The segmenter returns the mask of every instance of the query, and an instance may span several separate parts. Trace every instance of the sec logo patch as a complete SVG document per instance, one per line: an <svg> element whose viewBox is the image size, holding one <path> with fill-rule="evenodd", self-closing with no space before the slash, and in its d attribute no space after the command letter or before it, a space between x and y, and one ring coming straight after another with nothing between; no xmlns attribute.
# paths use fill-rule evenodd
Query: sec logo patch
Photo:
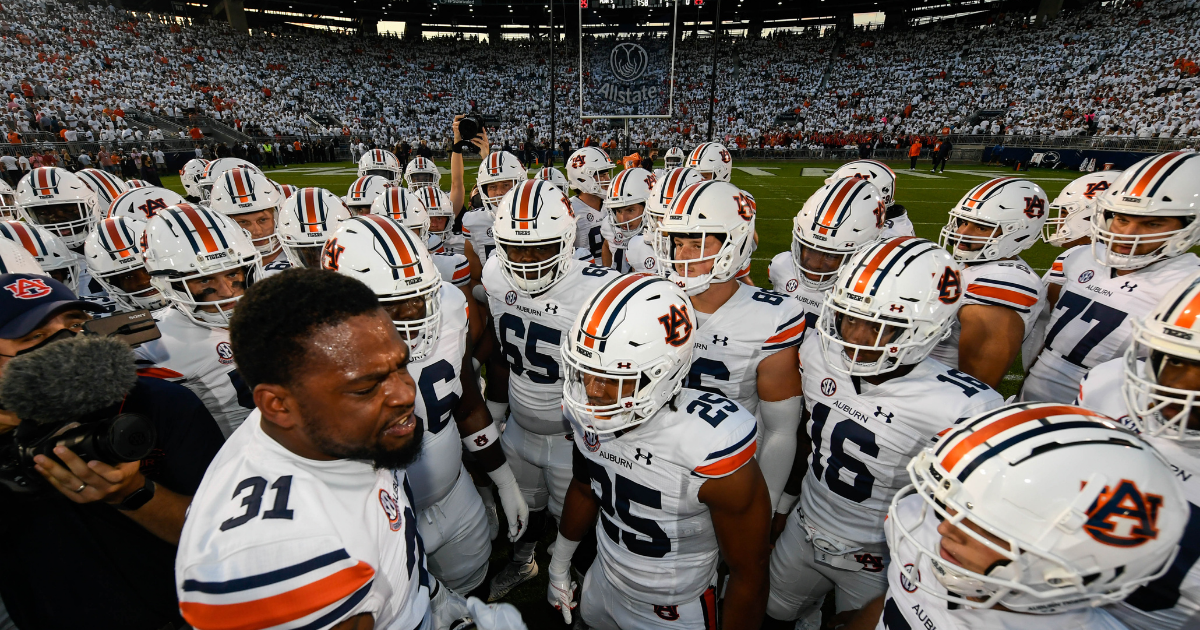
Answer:
<svg viewBox="0 0 1200 630"><path fill-rule="evenodd" d="M595 452L599 450L600 446L600 442L597 434L589 428L584 429L583 436L584 444L589 452Z"/></svg>
<svg viewBox="0 0 1200 630"><path fill-rule="evenodd" d="M651 257L647 257L644 262L645 269L654 269L656 262L655 258Z"/></svg>
<svg viewBox="0 0 1200 630"><path fill-rule="evenodd" d="M1080 283L1085 283L1090 281L1094 276L1094 272L1091 270L1086 270L1079 276L1078 281Z"/></svg>
<svg viewBox="0 0 1200 630"><path fill-rule="evenodd" d="M821 393L827 396L835 395L837 387L836 382L831 378L826 378L821 382L820 389Z"/></svg>
<svg viewBox="0 0 1200 630"><path fill-rule="evenodd" d="M517 300L517 296L515 291L510 290L506 293L505 298L505 303L510 306L514 304Z"/></svg>
<svg viewBox="0 0 1200 630"><path fill-rule="evenodd" d="M900 573L900 583L902 587L906 592L911 593L915 592L918 588L913 582L908 579L908 575L914 573L917 580L920 581L920 576L919 569L915 569L913 563L906 563L904 568Z"/></svg>
<svg viewBox="0 0 1200 630"><path fill-rule="evenodd" d="M786 282L785 287L785 291L790 293L796 291L798 288L799 284L797 279L791 279Z"/></svg>
<svg viewBox="0 0 1200 630"><path fill-rule="evenodd" d="M216 351L219 363L226 365L231 365L234 361L232 349L230 343L226 341L223 341L217 344Z"/></svg>
<svg viewBox="0 0 1200 630"><path fill-rule="evenodd" d="M383 489L379 489L379 500L382 508L389 521L389 528L393 531L399 531L402 525L401 520L401 514L396 500L390 493Z"/></svg>

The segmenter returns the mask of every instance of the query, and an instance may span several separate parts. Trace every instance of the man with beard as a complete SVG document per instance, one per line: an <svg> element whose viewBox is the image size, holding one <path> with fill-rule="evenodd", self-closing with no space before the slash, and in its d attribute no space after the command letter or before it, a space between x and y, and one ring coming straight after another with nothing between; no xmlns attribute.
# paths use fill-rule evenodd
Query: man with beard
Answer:
<svg viewBox="0 0 1200 630"><path fill-rule="evenodd" d="M239 627L384 628L441 628L467 611L461 601L429 576L404 468L420 454L422 428L414 413L415 386L407 370L409 350L371 290L359 281L329 271L297 268L252 286L240 304L230 330L233 351L257 408L221 450L196 493L198 506L185 525L176 562L176 582L182 616L196 629Z"/></svg>

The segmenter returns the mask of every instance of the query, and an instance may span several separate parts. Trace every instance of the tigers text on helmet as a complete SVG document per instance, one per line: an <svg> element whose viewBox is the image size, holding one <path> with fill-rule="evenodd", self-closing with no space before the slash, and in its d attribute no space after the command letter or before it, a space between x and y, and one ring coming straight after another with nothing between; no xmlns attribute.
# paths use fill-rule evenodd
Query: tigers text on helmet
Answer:
<svg viewBox="0 0 1200 630"><path fill-rule="evenodd" d="M732 184L721 181L705 181L690 186L675 195L657 231L648 239L653 249L658 266L667 273L667 278L682 287L689 296L704 293L713 282L721 283L733 280L752 254L756 211L754 201ZM712 237L719 243L711 244L708 237ZM690 244L694 240L700 241L697 245ZM678 241L686 241L681 247Z"/></svg>
<svg viewBox="0 0 1200 630"><path fill-rule="evenodd" d="M965 289L962 283L962 266L945 251L930 241L914 237L900 237L876 242L854 254L841 268L833 286L826 294L816 326L819 333L825 358L833 369L852 375L878 375L923 361L938 343L949 335ZM870 343L854 343L843 338L842 326L848 317L872 331L874 338Z"/></svg>
<svg viewBox="0 0 1200 630"><path fill-rule="evenodd" d="M373 290L386 310L391 314L393 324L409 344L411 361L419 361L430 355L437 343L440 332L440 289L442 280L425 246L415 234L389 217L374 214L357 216L343 222L326 243L322 263L323 268L358 279ZM409 308L414 316L398 319Z"/></svg>
<svg viewBox="0 0 1200 630"><path fill-rule="evenodd" d="M409 162L404 172L404 181L410 191L414 191L418 188L425 186L439 186L441 174L435 163L430 159L422 157L416 157Z"/></svg>
<svg viewBox="0 0 1200 630"><path fill-rule="evenodd" d="M1196 220L1200 210L1200 155L1192 151L1177 151L1141 160L1122 173L1108 189L1096 196L1096 206L1091 223L1092 252L1097 262L1112 269L1139 269L1163 259L1177 256L1187 251L1200 239L1200 226ZM1183 224L1178 229L1150 234L1124 235L1112 228L1118 214L1127 217L1175 217ZM1138 255L1137 248L1147 245L1157 245L1152 251Z"/></svg>
<svg viewBox="0 0 1200 630"><path fill-rule="evenodd" d="M209 203L212 210L232 218L242 215L267 211L271 211L273 220L277 221L280 207L283 203L283 196L275 185L259 171L237 167L224 172L210 192ZM262 258L268 258L282 250L276 232L273 230L265 235L252 239Z"/></svg>
<svg viewBox="0 0 1200 630"><path fill-rule="evenodd" d="M603 200L602 207L608 212L614 227L620 237L619 242L627 242L636 235L642 232L644 222L643 218L645 205L650 197L652 188L656 182L654 174L646 169L638 168L624 169L613 179ZM618 220L615 210L639 204L643 206L642 210L633 218L623 222Z"/></svg>
<svg viewBox="0 0 1200 630"><path fill-rule="evenodd" d="M895 203L895 197L896 177L894 171L884 163L874 160L865 159L848 162L837 169L824 183L828 184L837 179L850 178L865 179L872 182L880 192L884 200L885 205L889 207Z"/></svg>
<svg viewBox="0 0 1200 630"><path fill-rule="evenodd" d="M435 186L419 186L412 191L428 213L430 220L429 232L440 238L443 243L451 237L455 220L454 208L450 196Z"/></svg>
<svg viewBox="0 0 1200 630"><path fill-rule="evenodd" d="M98 207L97 194L80 178L65 169L54 167L40 167L33 170L20 180L17 189L18 214L21 219L44 228L60 238L69 249L81 246L91 228L98 222L103 211Z"/></svg>
<svg viewBox="0 0 1200 630"><path fill-rule="evenodd" d="M901 570L906 588L920 587L927 595L969 608L1003 607L1017 613L1052 614L1119 602L1138 588L1168 572L1188 519L1189 507L1168 463L1149 445L1105 416L1079 407L1050 403L1016 403L958 422L911 460L907 467L911 483L895 495L888 515L888 547L912 546L919 559ZM982 572L945 560L940 545L926 544L916 534L921 528L937 527L940 520L1002 558ZM921 582L913 567L928 562L946 592ZM911 494L923 501L915 519L902 516L911 511L898 504Z"/></svg>
<svg viewBox="0 0 1200 630"><path fill-rule="evenodd" d="M1089 173L1070 182L1050 204L1043 237L1046 242L1056 247L1064 247L1073 240L1090 237L1090 222L1095 210L1096 196L1108 189L1123 171L1108 170Z"/></svg>
<svg viewBox="0 0 1200 630"><path fill-rule="evenodd" d="M194 294L186 281L219 275L241 270L240 286L231 288L244 291L244 287L262 276L261 256L247 233L230 218L216 211L190 204L180 204L159 212L146 223L144 252L146 268L150 273L152 285L177 309L196 324L212 328L227 327L240 294L213 300L203 300L207 293Z"/></svg>
<svg viewBox="0 0 1200 630"><path fill-rule="evenodd" d="M101 214L106 213L112 202L123 193L128 190L124 182L114 175L102 170L93 168L86 168L74 173L97 195L97 211Z"/></svg>
<svg viewBox="0 0 1200 630"><path fill-rule="evenodd" d="M565 193L569 190L569 184L565 175L555 167L543 167L536 172L533 179L548 181L552 184L557 187Z"/></svg>
<svg viewBox="0 0 1200 630"><path fill-rule="evenodd" d="M810 290L823 290L833 285L839 270L851 255L878 239L884 224L886 209L878 189L867 180L846 178L834 180L818 189L806 202L793 221L791 252L793 265L797 277ZM837 259L836 265L824 263Z"/></svg>
<svg viewBox="0 0 1200 630"><path fill-rule="evenodd" d="M709 179L727 182L731 181L732 167L732 158L725 146L717 142L705 142L696 147L687 158L686 166L701 173L704 179Z"/></svg>
<svg viewBox="0 0 1200 630"><path fill-rule="evenodd" d="M583 147L571 154L566 163L566 176L570 188L582 193L603 197L607 194L615 165L604 150L597 147Z"/></svg>
<svg viewBox="0 0 1200 630"><path fill-rule="evenodd" d="M394 154L382 149L374 149L364 152L358 163L358 176L360 177L372 175L382 177L388 181L399 181L403 173L402 165Z"/></svg>
<svg viewBox="0 0 1200 630"><path fill-rule="evenodd" d="M430 217L424 205L417 195L404 188L392 186L387 188L383 194L375 198L370 209L370 214L389 217L414 232L423 243L427 243L430 223Z"/></svg>
<svg viewBox="0 0 1200 630"><path fill-rule="evenodd" d="M666 153L664 157L664 167L667 169L681 167L686 157L682 149L678 147L671 147Z"/></svg>
<svg viewBox="0 0 1200 630"><path fill-rule="evenodd" d="M69 249L63 240L52 232L38 225L19 221L0 222L0 236L22 246L28 254L32 256L44 274L56 279L78 294L82 267L82 260L76 253Z"/></svg>
<svg viewBox="0 0 1200 630"><path fill-rule="evenodd" d="M1193 416L1200 416L1200 391L1169 386L1161 381L1172 360L1185 365L1200 361L1200 271L1174 286L1146 318L1132 320L1132 338L1123 358L1125 375L1122 390L1130 417L1143 435L1176 441L1193 448L1200 447L1200 417L1193 422Z"/></svg>
<svg viewBox="0 0 1200 630"><path fill-rule="evenodd" d="M646 422L680 391L691 364L693 343L691 337L697 320L689 298L673 283L651 274L628 274L614 279L593 295L579 312L560 350L566 370L563 403L580 422L590 426L598 433L611 433Z"/></svg>
<svg viewBox="0 0 1200 630"><path fill-rule="evenodd" d="M949 213L948 224L941 229L939 244L947 249L955 259L965 263L1002 260L1016 256L1036 243L1041 234L1046 217L1047 196L1040 186L1028 180L1002 176L979 185L966 194ZM964 234L962 230L971 228L970 223L989 231L986 235Z"/></svg>
<svg viewBox="0 0 1200 630"><path fill-rule="evenodd" d="M181 185L183 186L188 196L197 198L201 198L201 191L199 185L199 181L209 163L207 159L193 158L186 163L179 171Z"/></svg>
<svg viewBox="0 0 1200 630"><path fill-rule="evenodd" d="M226 171L236 168L254 171L263 174L260 169L247 161L237 158L219 158L208 163L197 180L197 188L199 189L201 201L207 202L211 198L213 188L218 182Z"/></svg>
<svg viewBox="0 0 1200 630"><path fill-rule="evenodd" d="M109 207L105 217L125 217L143 222L147 221L159 211L171 206L186 203L184 198L177 193L165 188L150 186L130 190L117 197Z"/></svg>
<svg viewBox="0 0 1200 630"><path fill-rule="evenodd" d="M326 242L341 223L353 216L337 195L324 188L302 188L283 204L277 228L282 247L293 264L303 267L318 268L322 267L322 254Z"/></svg>
<svg viewBox="0 0 1200 630"><path fill-rule="evenodd" d="M502 271L514 289L528 295L535 295L547 291L564 277L572 263L576 230L576 221L568 199L562 191L545 181L527 180L507 193L500 202L493 227L493 232ZM555 249L543 260L533 260L536 249Z"/></svg>
<svg viewBox="0 0 1200 630"><path fill-rule="evenodd" d="M487 210L496 215L498 204L507 191L496 193L489 193L488 189L489 185L505 182L511 182L511 188L515 187L528 179L527 172L515 155L505 151L491 153L482 159L478 170L476 182L482 203Z"/></svg>
<svg viewBox="0 0 1200 630"><path fill-rule="evenodd" d="M91 276L99 282L106 292L126 310L146 309L155 310L166 307L168 303L155 287L150 284L150 277L146 268L141 244L146 225L144 221L122 215L103 219L88 236L84 248L84 259Z"/></svg>

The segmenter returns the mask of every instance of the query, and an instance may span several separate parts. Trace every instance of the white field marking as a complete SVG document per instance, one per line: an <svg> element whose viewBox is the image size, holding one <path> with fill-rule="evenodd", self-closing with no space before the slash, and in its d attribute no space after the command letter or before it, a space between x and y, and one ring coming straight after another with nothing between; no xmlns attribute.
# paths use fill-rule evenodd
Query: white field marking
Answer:
<svg viewBox="0 0 1200 630"><path fill-rule="evenodd" d="M801 177L825 177L831 174L834 170L822 168L812 168L806 167L802 169Z"/></svg>
<svg viewBox="0 0 1200 630"><path fill-rule="evenodd" d="M900 170L895 170L895 174L902 174L910 176L915 176L920 178L947 179L947 177L940 175L935 175L918 171Z"/></svg>
<svg viewBox="0 0 1200 630"><path fill-rule="evenodd" d="M951 170L950 172L959 174L972 175L980 177L993 178L1004 176L1008 176L1006 171L997 171L991 172L985 171L963 170ZM1024 176L1018 173L1017 175L1010 175L1012 176L1034 181L1071 181L1073 179L1057 177L1046 177Z"/></svg>
<svg viewBox="0 0 1200 630"><path fill-rule="evenodd" d="M733 167L739 170L753 176L775 176L775 174L759 168L753 167Z"/></svg>

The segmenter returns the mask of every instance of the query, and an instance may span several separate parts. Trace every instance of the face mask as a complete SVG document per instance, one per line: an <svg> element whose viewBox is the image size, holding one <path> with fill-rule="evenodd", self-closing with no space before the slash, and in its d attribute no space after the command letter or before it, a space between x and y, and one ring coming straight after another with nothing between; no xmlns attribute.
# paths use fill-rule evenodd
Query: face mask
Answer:
<svg viewBox="0 0 1200 630"><path fill-rule="evenodd" d="M61 340L75 337L78 333L72 331L64 327L54 334L44 339L36 345L19 351L14 355L0 355L8 358L12 358L33 352L50 344Z"/></svg>

